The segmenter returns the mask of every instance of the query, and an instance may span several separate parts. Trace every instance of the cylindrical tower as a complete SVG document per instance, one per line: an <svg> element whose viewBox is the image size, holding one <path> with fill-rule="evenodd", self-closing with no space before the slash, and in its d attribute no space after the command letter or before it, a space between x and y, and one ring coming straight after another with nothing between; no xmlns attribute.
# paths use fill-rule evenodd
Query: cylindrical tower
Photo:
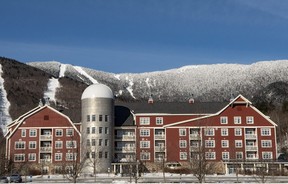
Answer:
<svg viewBox="0 0 288 184"><path fill-rule="evenodd" d="M112 90L108 86L101 84L93 84L86 88L82 94L81 100L82 110L82 114L81 118L82 128L81 132L82 140L82 154L85 154L86 158L84 172L94 173L99 172L107 172L109 168L111 168L113 145L112 138L113 134L112 134L114 126L114 96Z"/></svg>

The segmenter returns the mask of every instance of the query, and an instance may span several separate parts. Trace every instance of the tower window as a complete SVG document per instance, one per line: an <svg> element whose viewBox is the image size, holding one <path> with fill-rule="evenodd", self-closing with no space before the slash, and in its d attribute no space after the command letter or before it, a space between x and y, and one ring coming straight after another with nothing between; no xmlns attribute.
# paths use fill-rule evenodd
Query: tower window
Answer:
<svg viewBox="0 0 288 184"><path fill-rule="evenodd" d="M100 122L103 121L103 115L99 115L99 120Z"/></svg>

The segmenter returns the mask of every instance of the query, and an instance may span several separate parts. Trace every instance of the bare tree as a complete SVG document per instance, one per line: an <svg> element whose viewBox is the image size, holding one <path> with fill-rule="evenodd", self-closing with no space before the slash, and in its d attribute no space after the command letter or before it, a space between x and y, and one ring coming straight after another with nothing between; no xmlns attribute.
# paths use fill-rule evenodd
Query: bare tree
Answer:
<svg viewBox="0 0 288 184"><path fill-rule="evenodd" d="M85 165L86 157L85 153L83 154L84 149L81 150L80 145L80 144L76 138L76 137L72 135L70 140L67 144L66 142L66 146L69 149L65 156L65 160L66 161L62 162L62 169L63 176L74 183L76 183L78 178L80 175Z"/></svg>
<svg viewBox="0 0 288 184"><path fill-rule="evenodd" d="M191 145L191 141L190 144L190 162L191 170L194 176L198 179L199 183L201 183L205 182L205 176L209 173L213 172L215 168L215 163L209 160L208 158L211 156L213 156L214 152L209 152L208 149L205 148L203 136L201 139L200 129L201 130L199 127L199 133L195 135L195 140L196 142Z"/></svg>

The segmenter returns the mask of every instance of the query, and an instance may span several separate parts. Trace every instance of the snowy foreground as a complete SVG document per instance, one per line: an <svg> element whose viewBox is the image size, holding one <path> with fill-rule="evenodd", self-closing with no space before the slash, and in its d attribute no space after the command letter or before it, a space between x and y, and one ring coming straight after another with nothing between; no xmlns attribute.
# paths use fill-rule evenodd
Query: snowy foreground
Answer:
<svg viewBox="0 0 288 184"><path fill-rule="evenodd" d="M259 176L249 175L238 175L238 177L234 174L230 174L228 175L207 175L205 181L207 183L262 183L262 181L269 183L288 183L288 176L265 176L264 179ZM196 177L190 174L189 175L183 174L184 175L165 173L165 182L164 181L162 173L147 173L138 178L137 183L198 183L198 181ZM82 176L78 178L77 183L136 183L135 179L131 177L127 176L121 177L120 175L108 174L98 174L95 176ZM23 176L23 182L28 181L26 182L41 183L70 183L71 181L61 175L45 175L43 176L33 176L32 178Z"/></svg>

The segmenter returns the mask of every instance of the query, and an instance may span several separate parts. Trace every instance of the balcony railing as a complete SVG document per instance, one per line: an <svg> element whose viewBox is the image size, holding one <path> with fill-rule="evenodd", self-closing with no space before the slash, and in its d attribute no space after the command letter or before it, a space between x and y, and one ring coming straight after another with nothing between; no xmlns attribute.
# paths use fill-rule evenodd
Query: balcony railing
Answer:
<svg viewBox="0 0 288 184"><path fill-rule="evenodd" d="M256 146L246 146L246 151L257 151L258 147Z"/></svg>
<svg viewBox="0 0 288 184"><path fill-rule="evenodd" d="M193 140L200 140L201 139L200 134L190 134L190 139Z"/></svg>
<svg viewBox="0 0 288 184"><path fill-rule="evenodd" d="M51 163L51 159L40 159L40 163Z"/></svg>
<svg viewBox="0 0 288 184"><path fill-rule="evenodd" d="M165 152L165 147L163 146L155 146L154 148L156 152Z"/></svg>
<svg viewBox="0 0 288 184"><path fill-rule="evenodd" d="M40 135L40 139L43 140L51 140L52 139L52 135Z"/></svg>
<svg viewBox="0 0 288 184"><path fill-rule="evenodd" d="M165 134L155 134L154 138L155 136L155 139L165 139Z"/></svg>
<svg viewBox="0 0 288 184"><path fill-rule="evenodd" d="M52 151L52 147L40 147L40 151L43 152L51 152Z"/></svg>
<svg viewBox="0 0 288 184"><path fill-rule="evenodd" d="M134 152L136 150L135 147L116 147L115 150L116 151L125 153L126 152Z"/></svg>
<svg viewBox="0 0 288 184"><path fill-rule="evenodd" d="M255 134L245 134L245 138L248 139L256 139L257 137L257 135Z"/></svg>
<svg viewBox="0 0 288 184"><path fill-rule="evenodd" d="M190 151L192 152L196 152L200 151L201 148L200 147L196 145L197 146L190 146Z"/></svg>
<svg viewBox="0 0 288 184"><path fill-rule="evenodd" d="M116 135L116 139L127 140L135 140L135 135Z"/></svg>

